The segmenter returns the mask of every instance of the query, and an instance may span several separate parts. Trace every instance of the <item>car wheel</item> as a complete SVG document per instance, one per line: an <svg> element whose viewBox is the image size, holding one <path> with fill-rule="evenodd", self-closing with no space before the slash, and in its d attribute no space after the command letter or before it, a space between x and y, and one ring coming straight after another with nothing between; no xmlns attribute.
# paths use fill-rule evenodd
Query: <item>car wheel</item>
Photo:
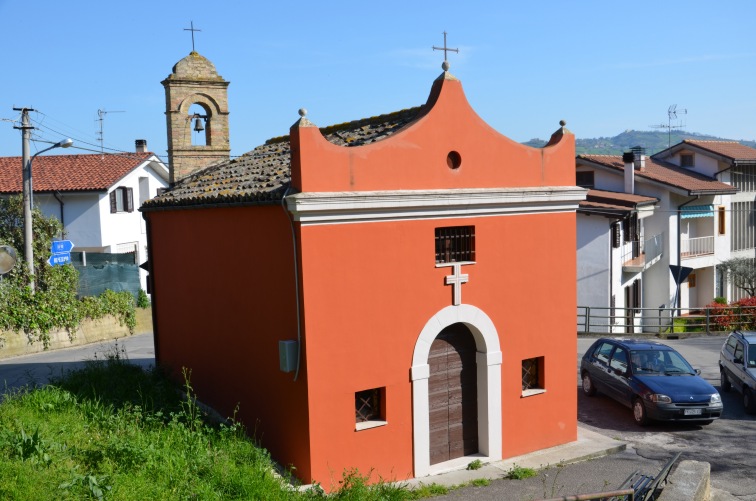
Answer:
<svg viewBox="0 0 756 501"><path fill-rule="evenodd" d="M743 391L743 395L742 398L744 407L747 413L752 414L756 413L756 400L754 400L754 396L750 388L746 387Z"/></svg>
<svg viewBox="0 0 756 501"><path fill-rule="evenodd" d="M632 405L633 412L633 416L636 423L640 426L645 426L649 424L649 420L646 411L643 401L639 398L636 398L633 402L633 407Z"/></svg>
<svg viewBox="0 0 756 501"><path fill-rule="evenodd" d="M597 392L591 377L589 373L586 370L582 375L582 388L586 396L594 396Z"/></svg>
<svg viewBox="0 0 756 501"><path fill-rule="evenodd" d="M728 392L730 391L732 386L723 368L720 371L720 387L723 392Z"/></svg>

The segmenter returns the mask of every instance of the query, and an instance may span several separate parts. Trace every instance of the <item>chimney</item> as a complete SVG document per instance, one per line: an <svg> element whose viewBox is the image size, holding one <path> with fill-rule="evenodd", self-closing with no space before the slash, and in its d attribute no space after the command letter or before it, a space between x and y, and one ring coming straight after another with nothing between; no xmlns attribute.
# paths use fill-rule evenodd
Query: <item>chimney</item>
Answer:
<svg viewBox="0 0 756 501"><path fill-rule="evenodd" d="M137 153L145 153L148 151L147 146L147 141L143 139L138 139L136 140L135 141L135 149Z"/></svg>
<svg viewBox="0 0 756 501"><path fill-rule="evenodd" d="M634 169L642 172L645 171L645 148L638 146L630 148L634 155Z"/></svg>
<svg viewBox="0 0 756 501"><path fill-rule="evenodd" d="M633 151L623 153L624 173L624 187L625 193L630 194L634 194L634 170L635 156Z"/></svg>

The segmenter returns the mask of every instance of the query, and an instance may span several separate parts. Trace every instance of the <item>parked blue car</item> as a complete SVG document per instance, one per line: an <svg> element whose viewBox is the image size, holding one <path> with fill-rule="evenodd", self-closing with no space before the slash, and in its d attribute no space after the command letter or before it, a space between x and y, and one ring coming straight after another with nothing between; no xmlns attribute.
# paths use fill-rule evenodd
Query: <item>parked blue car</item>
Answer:
<svg viewBox="0 0 756 501"><path fill-rule="evenodd" d="M643 427L653 420L685 421L705 425L720 417L723 410L721 398L717 390L700 376L700 370L694 370L686 360L674 349L657 341L608 338L600 338L588 349L582 358L580 371L583 391L588 396L593 396L598 391L631 408L635 422Z"/></svg>

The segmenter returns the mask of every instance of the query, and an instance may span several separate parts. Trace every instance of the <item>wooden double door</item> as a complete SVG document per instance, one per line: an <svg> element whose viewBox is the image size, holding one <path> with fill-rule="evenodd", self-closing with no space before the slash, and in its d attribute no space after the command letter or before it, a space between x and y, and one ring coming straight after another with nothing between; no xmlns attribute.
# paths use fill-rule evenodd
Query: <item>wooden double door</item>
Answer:
<svg viewBox="0 0 756 501"><path fill-rule="evenodd" d="M469 329L463 324L458 323L447 327L436 337L431 347L428 361L430 368L429 385L430 465L477 453L478 449L477 388L476 348L474 339Z"/></svg>

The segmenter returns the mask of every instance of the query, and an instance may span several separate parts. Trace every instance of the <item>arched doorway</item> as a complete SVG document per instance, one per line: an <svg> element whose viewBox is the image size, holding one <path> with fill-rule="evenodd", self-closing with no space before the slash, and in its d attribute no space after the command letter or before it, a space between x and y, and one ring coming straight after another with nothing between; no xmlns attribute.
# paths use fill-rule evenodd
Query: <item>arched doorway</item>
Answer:
<svg viewBox="0 0 756 501"><path fill-rule="evenodd" d="M493 323L486 313L474 306L463 304L443 308L430 318L421 331L416 342L411 366L413 423L413 445L414 473L417 478L447 469L451 463L467 461L464 457L431 465L430 457L429 386L430 374L429 355L433 343L442 331L454 324L462 324L472 336L475 344L476 369L477 438L478 454L472 455L485 461L501 460L502 451L501 416L501 368L502 358L498 334Z"/></svg>
<svg viewBox="0 0 756 501"><path fill-rule="evenodd" d="M430 465L469 455L478 453L476 343L470 331L463 323L457 323L444 328L432 343L428 357L429 373L428 391L429 403Z"/></svg>

